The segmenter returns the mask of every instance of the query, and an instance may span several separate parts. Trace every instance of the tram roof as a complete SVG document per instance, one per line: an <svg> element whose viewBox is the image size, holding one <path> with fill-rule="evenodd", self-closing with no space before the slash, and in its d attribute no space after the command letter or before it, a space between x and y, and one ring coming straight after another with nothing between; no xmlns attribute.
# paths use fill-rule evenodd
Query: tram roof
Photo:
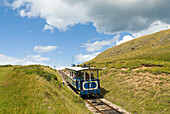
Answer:
<svg viewBox="0 0 170 114"><path fill-rule="evenodd" d="M91 68L87 67L66 67L67 70L77 71L81 71L94 70L100 70L102 69L94 68L89 67Z"/></svg>

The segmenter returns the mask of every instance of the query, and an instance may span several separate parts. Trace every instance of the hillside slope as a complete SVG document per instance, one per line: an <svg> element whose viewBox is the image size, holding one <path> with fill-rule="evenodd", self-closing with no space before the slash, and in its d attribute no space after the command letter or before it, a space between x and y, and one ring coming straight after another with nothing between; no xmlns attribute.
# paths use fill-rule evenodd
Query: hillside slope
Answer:
<svg viewBox="0 0 170 114"><path fill-rule="evenodd" d="M76 96L69 90L68 91L67 87L62 85L62 82L60 77L56 71L44 66L33 65L31 66L26 66L4 67L0 66L0 112L3 113L12 113L10 114L17 113L45 113L49 114L56 113L73 113L71 114L80 113L90 113L85 106L83 100Z"/></svg>
<svg viewBox="0 0 170 114"><path fill-rule="evenodd" d="M91 64L91 66L95 66L103 68L103 67L112 68L116 68L120 69L122 68L126 68L130 70L142 67L153 67L149 69L141 69L141 71L148 71L154 74L159 74L163 73L170 74L170 30L165 30L153 34L134 39L134 40L129 41L117 46L111 47L113 48L108 49L101 53L95 58L83 64Z"/></svg>
<svg viewBox="0 0 170 114"><path fill-rule="evenodd" d="M89 64L96 67L103 68L105 69L101 71L100 76L101 88L103 88L101 91L102 96L103 96L110 101L122 107L128 111L134 113L142 113L161 114L170 113L170 98L169 100L170 94L170 53L170 30L165 30L149 35L134 39L134 40L126 42L120 45L111 48L101 53L95 58L83 64Z"/></svg>
<svg viewBox="0 0 170 114"><path fill-rule="evenodd" d="M123 60L132 59L141 59L160 60L169 61L170 59L170 30L164 30L166 31L162 31L149 35L148 35L141 37L135 39L124 43L113 47L101 53L94 59L91 61L101 61L118 60L125 59Z"/></svg>

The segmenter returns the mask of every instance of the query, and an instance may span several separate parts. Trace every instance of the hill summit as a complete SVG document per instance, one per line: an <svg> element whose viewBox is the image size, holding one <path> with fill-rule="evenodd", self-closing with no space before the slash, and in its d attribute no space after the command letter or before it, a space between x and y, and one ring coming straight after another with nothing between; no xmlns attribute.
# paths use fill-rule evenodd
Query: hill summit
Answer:
<svg viewBox="0 0 170 114"><path fill-rule="evenodd" d="M163 31L162 31L152 34L140 37L124 43L113 47L108 49L101 53L95 58L91 61L104 61L109 60L107 61L113 60L130 59L145 59L156 60L160 60L169 61L170 59L170 30L165 30Z"/></svg>

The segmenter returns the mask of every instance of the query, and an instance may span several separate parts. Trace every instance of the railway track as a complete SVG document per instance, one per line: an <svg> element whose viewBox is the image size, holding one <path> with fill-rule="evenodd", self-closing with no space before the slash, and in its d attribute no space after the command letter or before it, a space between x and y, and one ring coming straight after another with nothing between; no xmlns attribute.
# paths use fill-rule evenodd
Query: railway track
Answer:
<svg viewBox="0 0 170 114"><path fill-rule="evenodd" d="M102 100L97 98L98 99L86 99L85 101L89 106L87 107L92 108L94 109L90 109L95 113L106 114L123 114L123 112L121 112L111 106L107 103L103 101Z"/></svg>
<svg viewBox="0 0 170 114"><path fill-rule="evenodd" d="M90 98L92 99L86 98L88 99L84 98L82 98L86 100L85 101L87 108L93 112L93 113L108 114L129 114L129 113L122 109L121 110L120 112L119 110L114 108L114 107L109 104L107 100L101 100L101 99L94 96L92 97ZM63 79L63 81L66 81L66 77L65 77L66 75L63 71L59 70L58 71L58 72L61 76Z"/></svg>
<svg viewBox="0 0 170 114"><path fill-rule="evenodd" d="M65 83L65 84L75 95L79 96L79 94L77 94L75 89L67 83L66 76L66 75L63 71L59 70L58 71L58 72L62 78L64 83Z"/></svg>
<svg viewBox="0 0 170 114"><path fill-rule="evenodd" d="M63 71L59 70L58 71L58 72L62 77L64 80L65 82L66 80L66 76L65 78L66 75Z"/></svg>

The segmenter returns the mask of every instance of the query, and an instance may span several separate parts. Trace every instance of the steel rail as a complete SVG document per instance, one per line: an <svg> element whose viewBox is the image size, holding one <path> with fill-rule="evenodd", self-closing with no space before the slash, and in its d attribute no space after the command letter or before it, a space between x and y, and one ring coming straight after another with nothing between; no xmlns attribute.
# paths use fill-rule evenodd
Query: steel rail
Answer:
<svg viewBox="0 0 170 114"><path fill-rule="evenodd" d="M88 102L90 101L84 100L99 112L99 113L103 114L105 114L93 105L91 104L93 103Z"/></svg>
<svg viewBox="0 0 170 114"><path fill-rule="evenodd" d="M109 107L110 108L118 113L122 114L122 113L112 107L106 103L99 99L96 100L98 100Z"/></svg>

